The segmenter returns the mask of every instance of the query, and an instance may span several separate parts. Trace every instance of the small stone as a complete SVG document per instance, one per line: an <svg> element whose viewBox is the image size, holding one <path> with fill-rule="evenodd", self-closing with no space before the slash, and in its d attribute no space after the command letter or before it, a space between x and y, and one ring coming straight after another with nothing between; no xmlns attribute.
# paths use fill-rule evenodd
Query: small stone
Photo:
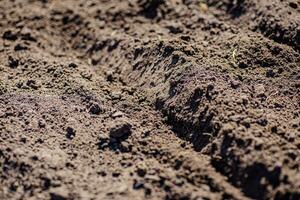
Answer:
<svg viewBox="0 0 300 200"><path fill-rule="evenodd" d="M89 112L93 114L98 115L100 114L102 110L100 106L98 105L100 104L94 103L93 103L90 108L89 111Z"/></svg>
<svg viewBox="0 0 300 200"><path fill-rule="evenodd" d="M110 133L109 133L111 138L114 138L119 139L124 137L128 137L131 133L132 125L130 123L123 119L124 120L119 119L121 120L116 120L110 129Z"/></svg>
<svg viewBox="0 0 300 200"><path fill-rule="evenodd" d="M67 127L66 132L67 130L66 137L69 139L73 139L74 138L76 134L76 130L71 127Z"/></svg>

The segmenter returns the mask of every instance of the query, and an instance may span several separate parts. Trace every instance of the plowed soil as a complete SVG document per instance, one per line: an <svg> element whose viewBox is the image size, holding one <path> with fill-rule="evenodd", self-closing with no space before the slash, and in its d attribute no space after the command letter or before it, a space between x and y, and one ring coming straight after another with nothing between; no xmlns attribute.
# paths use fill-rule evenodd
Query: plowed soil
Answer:
<svg viewBox="0 0 300 200"><path fill-rule="evenodd" d="M57 200L80 199L154 199L179 200L258 199L295 200L300 199L300 1L296 0L137 0L0 0L0 199L46 199Z"/></svg>

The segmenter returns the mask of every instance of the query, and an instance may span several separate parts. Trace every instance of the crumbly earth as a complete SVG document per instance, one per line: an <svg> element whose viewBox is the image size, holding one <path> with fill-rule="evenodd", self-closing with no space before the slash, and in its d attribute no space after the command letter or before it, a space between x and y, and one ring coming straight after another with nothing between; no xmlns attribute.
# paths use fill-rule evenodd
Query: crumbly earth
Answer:
<svg viewBox="0 0 300 200"><path fill-rule="evenodd" d="M0 199L46 199L57 200L80 199L176 199L180 200L221 199L300 199L300 2L296 0L133 0L0 0Z"/></svg>

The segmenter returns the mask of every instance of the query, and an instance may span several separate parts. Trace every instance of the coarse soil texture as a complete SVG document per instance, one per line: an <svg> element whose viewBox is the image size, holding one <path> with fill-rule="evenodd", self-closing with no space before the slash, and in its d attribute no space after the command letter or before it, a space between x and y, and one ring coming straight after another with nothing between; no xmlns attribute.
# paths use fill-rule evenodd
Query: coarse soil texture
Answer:
<svg viewBox="0 0 300 200"><path fill-rule="evenodd" d="M300 0L93 0L0 0L0 199L7 200L21 199L80 200L120 199L132 200L145 199L186 200L257 199L300 200Z"/></svg>

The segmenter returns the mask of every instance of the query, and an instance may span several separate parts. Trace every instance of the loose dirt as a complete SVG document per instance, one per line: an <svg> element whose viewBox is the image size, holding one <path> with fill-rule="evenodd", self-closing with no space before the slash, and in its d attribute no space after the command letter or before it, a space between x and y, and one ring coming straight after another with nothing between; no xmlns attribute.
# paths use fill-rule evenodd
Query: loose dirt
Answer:
<svg viewBox="0 0 300 200"><path fill-rule="evenodd" d="M133 0L129 1L113 0L0 0L0 199L46 199L57 200L80 199L194 199L284 199L295 200L300 198L300 2L296 0L206 0Z"/></svg>

